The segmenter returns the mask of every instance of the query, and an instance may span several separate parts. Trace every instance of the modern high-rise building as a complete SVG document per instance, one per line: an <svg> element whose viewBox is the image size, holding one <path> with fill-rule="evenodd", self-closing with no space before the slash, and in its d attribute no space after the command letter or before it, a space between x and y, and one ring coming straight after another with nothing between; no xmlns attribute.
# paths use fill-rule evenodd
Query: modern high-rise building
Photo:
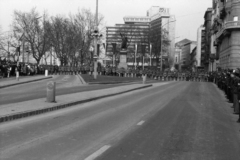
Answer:
<svg viewBox="0 0 240 160"><path fill-rule="evenodd" d="M115 26L107 27L106 35L106 41L107 47L106 51L107 55L111 55L113 52L113 47L112 43L116 43L116 49L120 51L121 39L120 33L128 38L128 60L134 59L136 54L137 58L143 56L146 60L144 65L159 65L160 57L162 51L162 57L168 61L170 58L173 62L174 57L175 31L175 16L171 15L168 8L163 8L156 6L149 9L146 16L126 16L122 19L124 19L124 24L116 24Z"/></svg>

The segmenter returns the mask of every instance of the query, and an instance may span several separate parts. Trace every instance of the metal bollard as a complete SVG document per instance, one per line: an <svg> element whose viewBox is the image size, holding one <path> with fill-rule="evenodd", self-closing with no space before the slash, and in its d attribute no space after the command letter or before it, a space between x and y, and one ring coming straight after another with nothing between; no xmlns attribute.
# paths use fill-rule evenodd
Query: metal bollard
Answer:
<svg viewBox="0 0 240 160"><path fill-rule="evenodd" d="M142 75L143 83L144 85L146 82L146 75Z"/></svg>
<svg viewBox="0 0 240 160"><path fill-rule="evenodd" d="M47 97L46 101L49 102L56 102L55 99L56 86L56 82L51 81L47 83Z"/></svg>
<svg viewBox="0 0 240 160"><path fill-rule="evenodd" d="M16 80L19 81L19 72L17 70L16 75Z"/></svg>
<svg viewBox="0 0 240 160"><path fill-rule="evenodd" d="M48 70L45 70L45 77L49 76L48 75Z"/></svg>

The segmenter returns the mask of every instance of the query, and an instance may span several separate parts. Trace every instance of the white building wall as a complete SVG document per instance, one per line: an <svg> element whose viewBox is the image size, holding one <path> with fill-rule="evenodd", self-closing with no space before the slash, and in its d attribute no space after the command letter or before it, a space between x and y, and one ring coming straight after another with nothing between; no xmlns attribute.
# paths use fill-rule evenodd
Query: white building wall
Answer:
<svg viewBox="0 0 240 160"><path fill-rule="evenodd" d="M151 17L153 19L159 16L159 17L163 16L162 19L162 24L163 28L167 30L168 32L168 38L170 42L170 44L168 48L168 55L171 60L172 64L170 65L174 65L175 49L175 36L176 20L174 15L170 15L170 10L169 8L165 8L157 6L152 6L147 12L147 16ZM169 16L168 18L165 16Z"/></svg>
<svg viewBox="0 0 240 160"><path fill-rule="evenodd" d="M170 13L170 9L168 8L161 7L157 6L152 6L147 12L147 16L150 17L151 17L159 13L165 14L169 14Z"/></svg>

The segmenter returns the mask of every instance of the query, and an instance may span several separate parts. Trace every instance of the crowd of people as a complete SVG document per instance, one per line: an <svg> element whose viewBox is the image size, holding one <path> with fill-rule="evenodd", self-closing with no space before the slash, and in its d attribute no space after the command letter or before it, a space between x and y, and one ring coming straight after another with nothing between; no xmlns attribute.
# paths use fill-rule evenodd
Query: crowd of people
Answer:
<svg viewBox="0 0 240 160"><path fill-rule="evenodd" d="M44 72L41 66L42 65L38 65L30 63L25 63L21 62L17 63L18 62L5 61L1 61L0 64L0 77L3 78L14 76L16 76L16 73L18 70L19 74L19 75L24 76L30 75L43 74Z"/></svg>
<svg viewBox="0 0 240 160"><path fill-rule="evenodd" d="M195 81L193 80L200 81L213 81L213 77L212 73L198 72L192 72L188 71L182 72L166 70L164 72L160 72L159 70L154 67L146 68L142 69L141 67L133 68L135 67L129 67L128 69L112 67L110 66L105 66L105 67L100 64L98 64L97 70L98 74L111 76L134 77L140 77L143 75L147 75L147 77L156 79L173 80L177 80ZM78 66L68 66L46 65L38 65L36 64L19 62L19 63L8 61L5 58L4 60L0 60L0 77L4 78L7 77L16 76L16 72L18 71L20 76L35 75L44 74L47 69L49 74L93 74L94 68L93 70L93 66L88 65Z"/></svg>
<svg viewBox="0 0 240 160"><path fill-rule="evenodd" d="M234 113L239 114L239 117L238 122L240 122L240 103L239 105L240 99L240 69L238 68L234 70L232 69L225 70L218 72L216 72L214 77L214 81L216 84L225 94L230 103L234 103L233 104Z"/></svg>

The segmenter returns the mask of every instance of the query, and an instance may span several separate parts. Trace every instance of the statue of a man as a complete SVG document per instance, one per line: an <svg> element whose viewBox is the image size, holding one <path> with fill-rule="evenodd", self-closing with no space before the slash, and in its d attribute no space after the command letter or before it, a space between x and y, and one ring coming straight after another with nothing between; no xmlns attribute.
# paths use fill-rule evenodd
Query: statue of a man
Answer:
<svg viewBox="0 0 240 160"><path fill-rule="evenodd" d="M127 45L128 39L126 36L121 33L120 33L122 40L121 49L125 49L126 50L127 49Z"/></svg>

